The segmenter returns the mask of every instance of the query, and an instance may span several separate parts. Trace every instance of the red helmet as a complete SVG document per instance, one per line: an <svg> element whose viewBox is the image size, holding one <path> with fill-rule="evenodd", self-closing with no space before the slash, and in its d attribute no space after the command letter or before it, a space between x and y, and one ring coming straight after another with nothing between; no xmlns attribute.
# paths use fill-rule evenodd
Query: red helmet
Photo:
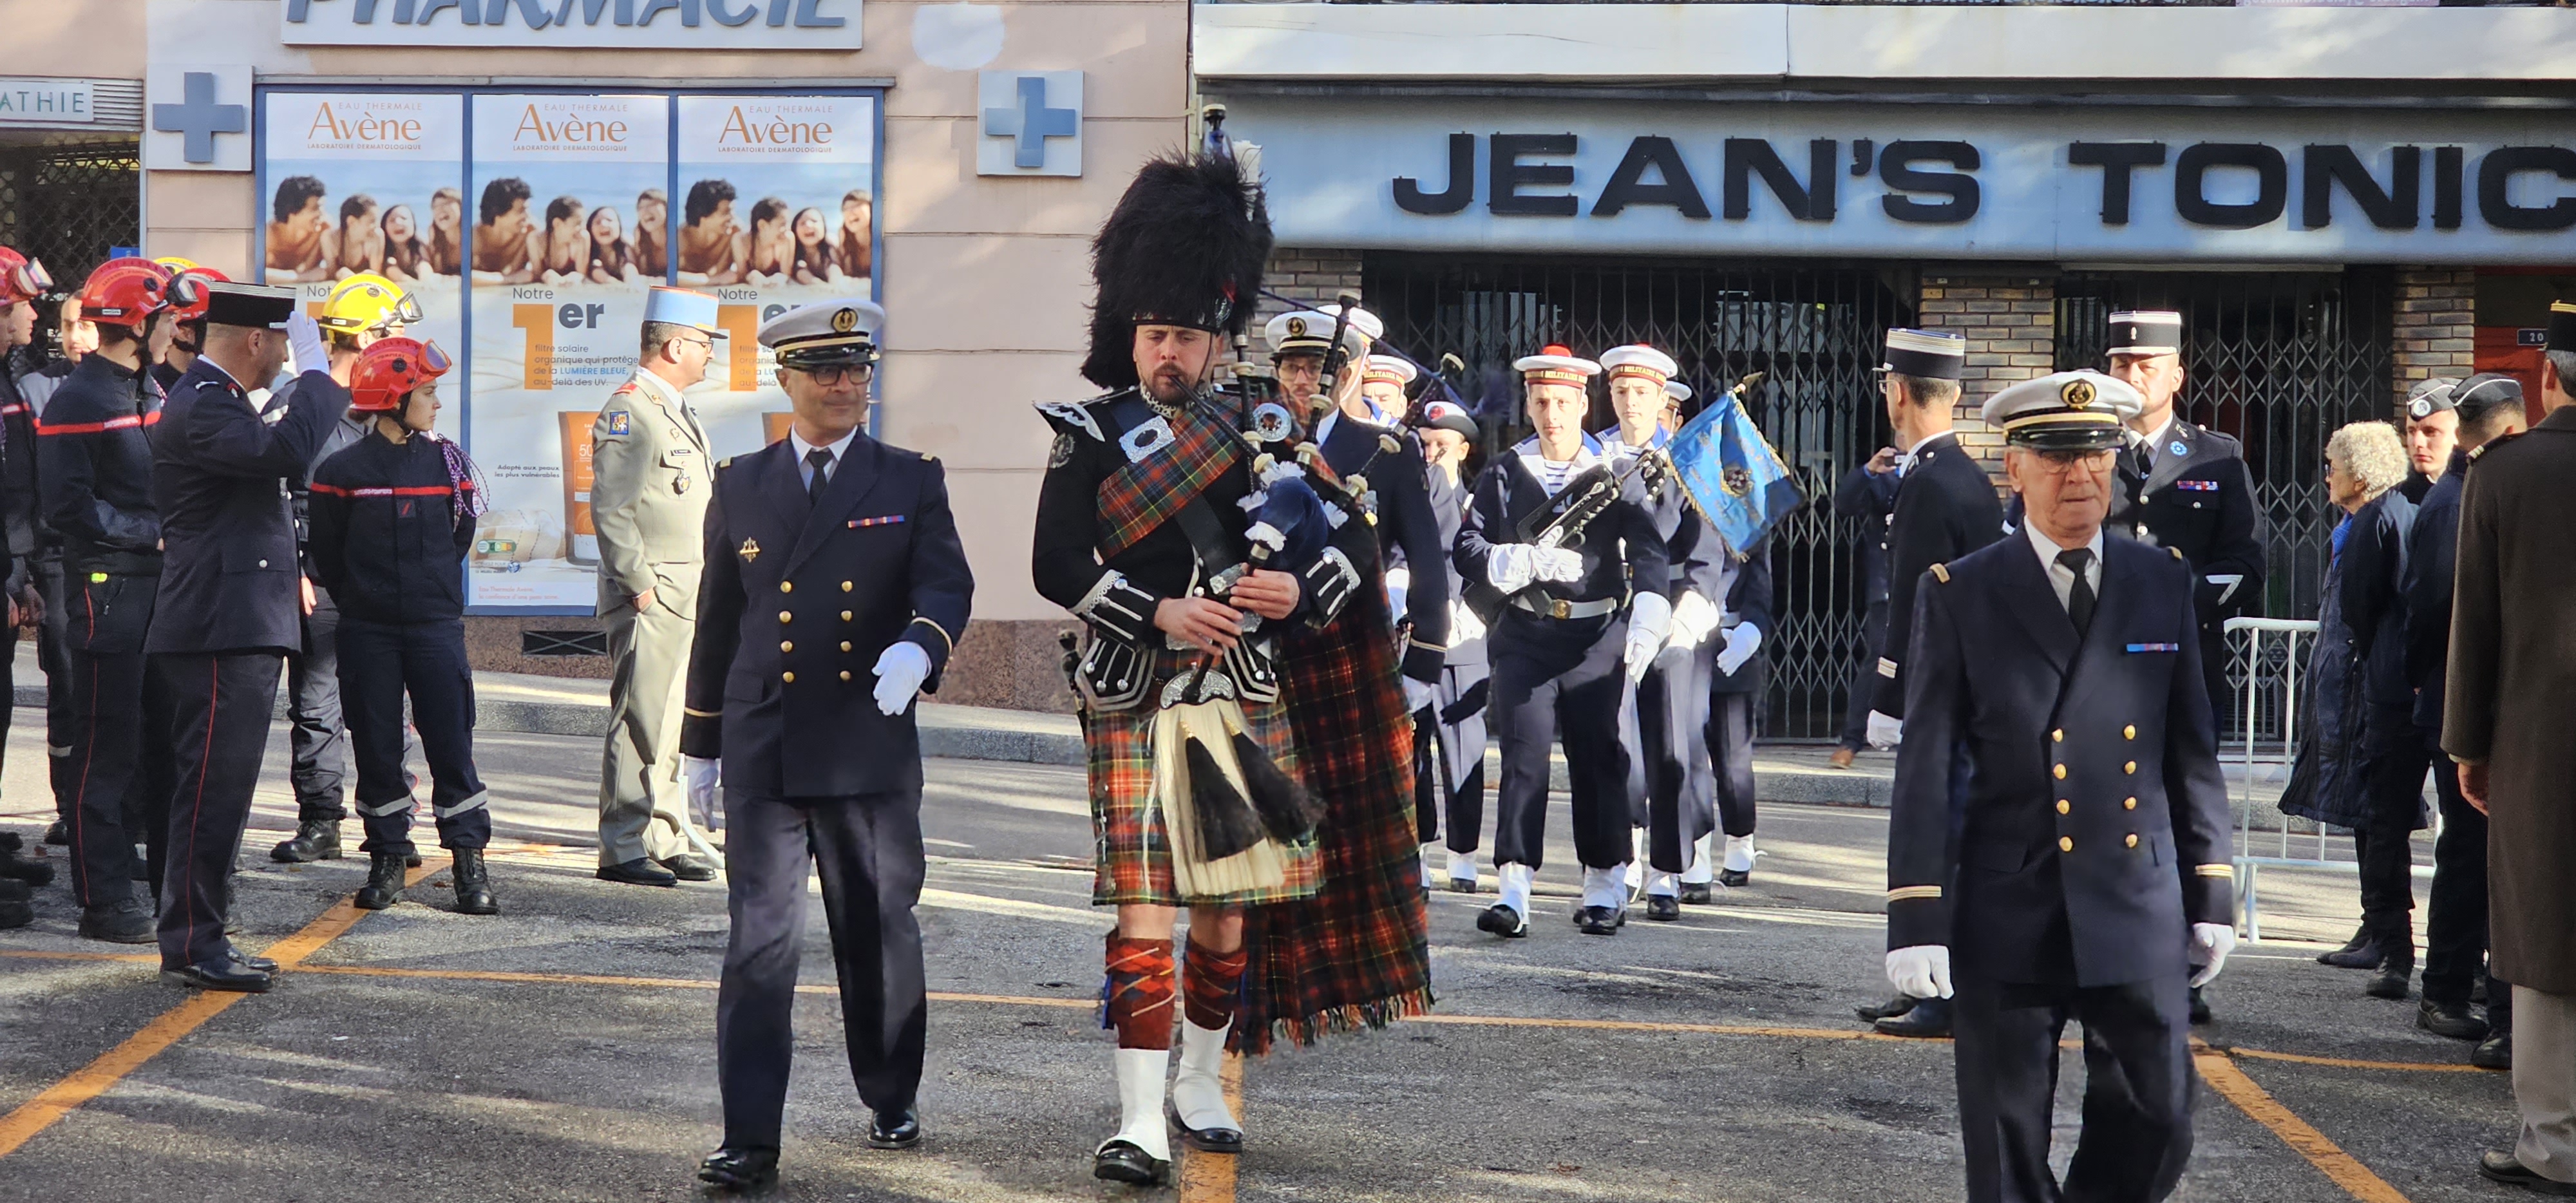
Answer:
<svg viewBox="0 0 2576 1203"><path fill-rule="evenodd" d="M205 286L215 282L229 282L229 277L213 268L197 264L173 270L170 301L178 320L184 323L202 320L206 315L212 291ZM194 299L189 301L179 300L184 282L194 290Z"/></svg>
<svg viewBox="0 0 2576 1203"><path fill-rule="evenodd" d="M177 286L163 267L135 256L109 260L93 271L84 284L80 296L83 318L93 323L140 330L152 315L173 305L174 293L184 286L187 304L200 300L202 289L192 281Z"/></svg>
<svg viewBox="0 0 2576 1203"><path fill-rule="evenodd" d="M40 261L29 258L9 247L0 246L0 305L34 301L53 287L53 281Z"/></svg>
<svg viewBox="0 0 2576 1203"><path fill-rule="evenodd" d="M398 409L406 397L422 385L446 374L454 365L450 358L436 343L395 336L374 342L361 352L351 374L352 410L374 412L390 412Z"/></svg>

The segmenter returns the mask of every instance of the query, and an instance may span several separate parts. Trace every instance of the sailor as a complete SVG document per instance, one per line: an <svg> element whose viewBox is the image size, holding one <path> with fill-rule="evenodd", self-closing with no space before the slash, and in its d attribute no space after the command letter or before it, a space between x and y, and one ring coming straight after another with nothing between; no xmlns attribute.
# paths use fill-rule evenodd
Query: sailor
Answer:
<svg viewBox="0 0 2576 1203"><path fill-rule="evenodd" d="M1531 878L1543 861L1550 744L1560 731L1571 777L1574 835L1585 886L1578 923L1585 934L1615 935L1627 920L1625 868L1633 857L1629 765L1617 722L1624 689L1647 671L1665 641L1671 617L1669 559L1653 514L1627 494L1602 443L1582 430L1589 381L1602 367L1558 344L1514 362L1525 383L1526 411L1536 431L1480 474L1453 555L1467 586L1496 617L1487 620L1494 723L1502 757L1495 854L1502 898L1478 918L1479 929L1511 939L1527 935Z"/></svg>
<svg viewBox="0 0 2576 1203"><path fill-rule="evenodd" d="M1489 692L1485 628L1463 599L1463 582L1451 557L1443 555L1438 565L1450 585L1450 643L1434 703L1434 722L1417 726L1417 807L1445 820L1446 884L1452 891L1474 893L1480 884L1474 854L1479 850L1485 807L1484 763L1487 740L1485 713ZM1464 473L1469 455L1482 436L1475 418L1455 402L1439 400L1426 404L1418 434L1429 466L1428 495L1444 548L1453 547L1470 502L1470 482Z"/></svg>
<svg viewBox="0 0 2576 1203"><path fill-rule="evenodd" d="M1383 322L1365 309L1356 309L1344 318L1340 304L1329 304L1275 315L1263 327L1263 338L1269 347L1273 374L1283 398L1293 413L1307 413L1320 389L1326 354L1333 344L1337 325L1346 363L1366 363L1372 346L1383 334Z"/></svg>
<svg viewBox="0 0 2576 1203"><path fill-rule="evenodd" d="M2189 1160L2194 1079L2186 986L2215 978L2234 944L2230 813L2199 656L2194 572L2179 552L2105 534L2124 419L2141 402L2134 388L2096 372L2064 372L2007 387L1987 402L1984 421L2006 434L2006 476L2027 507L2018 533L1921 574L1905 666L1906 708L1889 831L1888 978L1906 996L1951 998L1968 1198L1976 1203L2059 1199L2049 1153L2061 1035L2069 1019L2083 1025L2086 1077L2080 1134L2062 1189L2065 1198L2165 1199Z"/></svg>
<svg viewBox="0 0 2576 1203"><path fill-rule="evenodd" d="M1419 374L1413 362L1398 356L1373 353L1366 357L1361 376L1360 393L1375 421L1387 425L1402 425L1409 409L1406 391Z"/></svg>

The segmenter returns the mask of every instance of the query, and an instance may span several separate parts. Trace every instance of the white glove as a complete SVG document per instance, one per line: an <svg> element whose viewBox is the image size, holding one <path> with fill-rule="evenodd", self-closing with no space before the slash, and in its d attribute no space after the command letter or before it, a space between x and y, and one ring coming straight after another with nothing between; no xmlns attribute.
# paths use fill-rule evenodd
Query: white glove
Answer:
<svg viewBox="0 0 2576 1203"><path fill-rule="evenodd" d="M1410 583L1410 570L1404 566L1387 569L1384 575L1385 587L1389 602L1389 613L1400 616L1406 612L1406 600Z"/></svg>
<svg viewBox="0 0 2576 1203"><path fill-rule="evenodd" d="M2203 986L2218 976L2237 942L2236 934L2230 924L2195 923L2191 925L2191 945L2187 953L2190 963L2200 967L2190 978L2188 984L2195 988Z"/></svg>
<svg viewBox="0 0 2576 1203"><path fill-rule="evenodd" d="M1418 713L1434 705L1437 695L1435 687L1410 677L1400 677L1407 713Z"/></svg>
<svg viewBox="0 0 2576 1203"><path fill-rule="evenodd" d="M1461 644L1484 638L1487 632L1484 625L1464 602L1453 600L1450 605L1450 644L1453 648Z"/></svg>
<svg viewBox="0 0 2576 1203"><path fill-rule="evenodd" d="M1505 594L1515 593L1530 584L1536 573L1536 555L1540 549L1530 544L1499 544L1493 546L1487 557L1487 578L1492 587Z"/></svg>
<svg viewBox="0 0 2576 1203"><path fill-rule="evenodd" d="M284 328L293 360L293 370L298 373L309 371L328 371L328 354L320 328L314 318L299 306L289 317Z"/></svg>
<svg viewBox="0 0 2576 1203"><path fill-rule="evenodd" d="M1726 632L1723 645L1716 659L1717 671L1723 675L1732 675L1746 664L1757 652L1763 640L1762 630L1750 623L1741 623Z"/></svg>
<svg viewBox="0 0 2576 1203"><path fill-rule="evenodd" d="M1954 993L1951 977L1950 950L1944 945L1919 945L1889 951L1884 957L1888 981L1901 993L1919 999L1952 997Z"/></svg>
<svg viewBox="0 0 2576 1203"><path fill-rule="evenodd" d="M1669 641L1672 646L1695 649L1718 626L1722 617L1721 612L1700 593L1694 590L1685 592L1673 608Z"/></svg>
<svg viewBox="0 0 2576 1203"><path fill-rule="evenodd" d="M721 763L719 759L685 756L681 756L682 776L693 818L703 830L717 830L721 828L721 818L716 809L716 798L721 779Z"/></svg>
<svg viewBox="0 0 2576 1203"><path fill-rule="evenodd" d="M1873 710L1867 716L1866 742L1873 748L1884 750L1898 746L1901 741L1901 721Z"/></svg>
<svg viewBox="0 0 2576 1203"><path fill-rule="evenodd" d="M929 658L919 645L908 641L899 641L889 646L880 656L873 669L877 682L873 695L882 714L893 717L906 711L931 669Z"/></svg>
<svg viewBox="0 0 2576 1203"><path fill-rule="evenodd" d="M1662 648L1672 617L1672 606L1661 594L1640 592L1632 599L1624 653L1625 666L1632 682L1641 680Z"/></svg>
<svg viewBox="0 0 2576 1203"><path fill-rule="evenodd" d="M1581 579L1584 570L1580 552L1570 548L1536 547L1533 558L1536 578L1541 581L1572 582Z"/></svg>

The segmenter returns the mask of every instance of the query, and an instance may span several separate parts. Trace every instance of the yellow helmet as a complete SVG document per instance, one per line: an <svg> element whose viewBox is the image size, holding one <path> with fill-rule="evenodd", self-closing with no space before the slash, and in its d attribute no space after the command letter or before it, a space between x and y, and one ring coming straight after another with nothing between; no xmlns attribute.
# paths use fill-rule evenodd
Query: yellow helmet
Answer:
<svg viewBox="0 0 2576 1203"><path fill-rule="evenodd" d="M171 255L154 258L153 262L165 268L173 275L201 267L199 263L181 256Z"/></svg>
<svg viewBox="0 0 2576 1203"><path fill-rule="evenodd" d="M396 283L380 274L358 272L337 284L322 304L316 320L324 329L346 333L378 332L392 326L417 324L424 318L416 301Z"/></svg>

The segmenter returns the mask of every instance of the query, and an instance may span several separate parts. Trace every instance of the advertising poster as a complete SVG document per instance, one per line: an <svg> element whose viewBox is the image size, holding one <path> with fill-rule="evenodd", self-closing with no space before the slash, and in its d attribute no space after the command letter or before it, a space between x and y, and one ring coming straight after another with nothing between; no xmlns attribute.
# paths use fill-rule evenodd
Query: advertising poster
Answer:
<svg viewBox="0 0 2576 1203"><path fill-rule="evenodd" d="M678 99L678 193L670 216L680 285L716 292L721 300L720 318L729 334L706 381L688 392L718 456L748 452L780 437L789 403L776 383L774 361L753 337L762 320L797 305L847 296L874 300L875 104L873 98L697 95Z"/></svg>
<svg viewBox="0 0 2576 1203"><path fill-rule="evenodd" d="M590 428L598 409L635 366L646 290L662 278L667 265L668 96L474 95L467 236L472 323L469 449L486 474L492 501L469 557L468 604L589 609L596 601L597 542L588 511Z"/></svg>
<svg viewBox="0 0 2576 1203"><path fill-rule="evenodd" d="M360 272L375 272L396 281L418 301L426 317L406 335L436 341L453 356L462 356L461 271L464 225L464 99L454 94L278 93L269 97L264 119L263 283L296 287L314 313L338 281ZM462 382L451 382L442 394L451 414L461 413Z"/></svg>

